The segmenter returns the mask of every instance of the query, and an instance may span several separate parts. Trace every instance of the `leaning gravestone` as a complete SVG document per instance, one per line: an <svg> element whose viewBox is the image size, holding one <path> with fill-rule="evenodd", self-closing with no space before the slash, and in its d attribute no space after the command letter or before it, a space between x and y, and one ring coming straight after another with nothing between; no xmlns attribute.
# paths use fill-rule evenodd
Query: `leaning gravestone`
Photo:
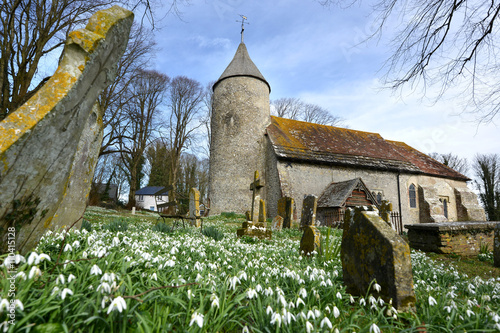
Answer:
<svg viewBox="0 0 500 333"><path fill-rule="evenodd" d="M278 215L272 220L271 229L277 231L281 231L283 226L283 219L282 217Z"/></svg>
<svg viewBox="0 0 500 333"><path fill-rule="evenodd" d="M415 310L415 298L409 245L384 221L380 218L376 209L372 206L370 211L364 211L362 207L358 207L354 210L350 209L346 210L341 248L341 255L344 281L347 292L354 295L365 296L372 281L376 280L381 287L380 292L370 290L375 297L379 296L387 302L391 299L394 307L399 311Z"/></svg>
<svg viewBox="0 0 500 333"><path fill-rule="evenodd" d="M89 191L102 134L102 116L94 104L100 92L113 81L116 75L116 65L126 48L134 13L117 6L110 9L99 11L90 18L86 28L74 31L69 34L59 66L54 74L44 86L23 105L0 123L0 252L6 252L7 227L16 226L16 250L24 254L34 247L47 228L55 229L73 224L83 215L86 199Z"/></svg>
<svg viewBox="0 0 500 333"><path fill-rule="evenodd" d="M310 225L314 226L315 224L316 217L317 201L317 196L313 195L308 195L304 197L301 216L300 227L300 229L304 229L305 227Z"/></svg>
<svg viewBox="0 0 500 333"><path fill-rule="evenodd" d="M189 215L192 226L199 227L201 226L201 219L199 205L200 192L195 188L191 188L190 192L189 193Z"/></svg>
<svg viewBox="0 0 500 333"><path fill-rule="evenodd" d="M294 202L293 198L289 197L283 197L278 200L278 215L282 217L283 217L283 228L291 228L293 219L293 212Z"/></svg>

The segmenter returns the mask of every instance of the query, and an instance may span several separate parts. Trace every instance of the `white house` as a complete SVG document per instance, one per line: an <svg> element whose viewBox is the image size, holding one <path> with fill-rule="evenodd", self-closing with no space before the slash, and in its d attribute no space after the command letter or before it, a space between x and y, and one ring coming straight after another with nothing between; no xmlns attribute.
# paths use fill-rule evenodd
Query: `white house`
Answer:
<svg viewBox="0 0 500 333"><path fill-rule="evenodd" d="M136 191L135 195L136 205L139 208L148 209L152 211L157 211L157 204L160 204L168 202L168 191L159 192L166 187L158 186L147 186ZM160 195L157 195L155 201L155 194L160 192Z"/></svg>

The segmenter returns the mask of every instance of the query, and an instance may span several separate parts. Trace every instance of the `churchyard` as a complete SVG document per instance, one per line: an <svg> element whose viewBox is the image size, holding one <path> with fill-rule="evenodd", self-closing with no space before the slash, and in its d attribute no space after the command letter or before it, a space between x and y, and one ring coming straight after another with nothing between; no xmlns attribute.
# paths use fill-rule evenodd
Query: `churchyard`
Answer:
<svg viewBox="0 0 500 333"><path fill-rule="evenodd" d="M155 226L159 215L139 212L135 215L90 206L86 211L82 229L45 234L33 252L19 258L15 281L16 317L14 326L8 325L7 296L12 281L2 277L0 327L11 332L61 332L66 331L99 332L109 331L178 332L447 332L473 331L483 332L500 330L500 278L485 279L471 274L465 275L448 262L434 261L422 252L411 250L411 259L416 303L415 312L397 312L391 304L373 296L380 286L374 282L365 296L352 296L346 292L339 252L342 230L331 229L328 250L321 254L302 256L299 251L302 233L295 222L289 230L273 231L271 240L237 236L236 231L246 219L234 214L221 214L203 220L203 232L194 227L172 229L165 225ZM484 256L484 263L494 269L492 254ZM328 228L319 227L324 243ZM8 277L7 268L2 265L0 273Z"/></svg>

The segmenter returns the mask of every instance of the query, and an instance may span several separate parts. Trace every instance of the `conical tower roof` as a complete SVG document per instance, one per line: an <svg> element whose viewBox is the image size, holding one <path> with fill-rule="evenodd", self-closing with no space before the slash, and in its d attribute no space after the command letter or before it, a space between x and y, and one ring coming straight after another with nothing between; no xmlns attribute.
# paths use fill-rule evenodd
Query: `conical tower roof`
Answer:
<svg viewBox="0 0 500 333"><path fill-rule="evenodd" d="M271 89L269 84L256 66L251 59L249 55L246 46L242 41L239 45L234 57L231 62L214 85L213 88L214 88L223 80L232 77L242 76L253 77L262 81L267 85L270 92Z"/></svg>

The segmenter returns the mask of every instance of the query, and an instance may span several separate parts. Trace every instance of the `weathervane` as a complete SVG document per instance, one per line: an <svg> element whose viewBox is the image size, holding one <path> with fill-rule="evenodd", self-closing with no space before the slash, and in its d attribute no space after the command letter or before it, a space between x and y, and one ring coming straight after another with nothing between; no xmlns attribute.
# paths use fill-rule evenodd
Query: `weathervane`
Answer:
<svg viewBox="0 0 500 333"><path fill-rule="evenodd" d="M241 43L243 43L244 39L244 24L249 24L249 22L245 22L246 19L247 21L247 17L243 15L240 14L241 20ZM236 22L240 22L238 19Z"/></svg>

